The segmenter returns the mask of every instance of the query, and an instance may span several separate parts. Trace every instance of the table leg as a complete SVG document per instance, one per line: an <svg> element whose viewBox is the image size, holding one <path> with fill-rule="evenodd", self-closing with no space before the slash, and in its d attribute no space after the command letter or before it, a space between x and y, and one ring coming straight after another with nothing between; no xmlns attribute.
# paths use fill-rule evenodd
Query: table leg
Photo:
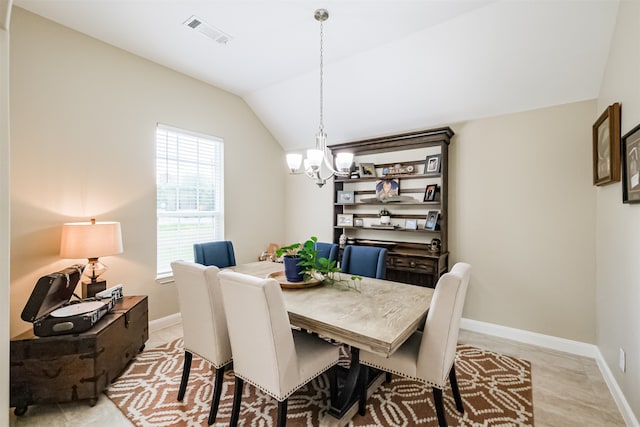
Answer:
<svg viewBox="0 0 640 427"><path fill-rule="evenodd" d="M351 364L345 381L330 409L329 409L328 413L334 417L340 419L351 406L354 403L358 401L358 392L357 387L361 373L361 366L359 360L359 349L352 346L351 349Z"/></svg>

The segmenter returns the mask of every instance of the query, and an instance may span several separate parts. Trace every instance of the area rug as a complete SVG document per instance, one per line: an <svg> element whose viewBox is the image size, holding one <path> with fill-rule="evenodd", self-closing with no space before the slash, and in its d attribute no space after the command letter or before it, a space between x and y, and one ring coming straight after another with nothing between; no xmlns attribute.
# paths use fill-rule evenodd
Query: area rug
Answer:
<svg viewBox="0 0 640 427"><path fill-rule="evenodd" d="M213 373L209 364L194 355L186 394L182 403L176 400L182 372L183 356L182 339L144 351L107 390L107 395L133 424L140 427L187 427L206 426L213 390ZM449 426L471 427L506 426L533 426L533 412L530 362L465 345L459 345L456 358L456 372L465 410L463 414L457 413L449 385L444 391L444 405ZM431 388L394 376L390 383L383 383L367 401L366 415L356 415L348 425L354 427L434 426L438 426ZM322 375L289 397L287 426L321 426L329 404L328 380ZM274 426L277 416L277 401L249 384L245 383L239 425L244 426ZM234 388L233 371L226 371L223 390L215 426L229 426ZM348 355L344 351L340 363L348 366Z"/></svg>

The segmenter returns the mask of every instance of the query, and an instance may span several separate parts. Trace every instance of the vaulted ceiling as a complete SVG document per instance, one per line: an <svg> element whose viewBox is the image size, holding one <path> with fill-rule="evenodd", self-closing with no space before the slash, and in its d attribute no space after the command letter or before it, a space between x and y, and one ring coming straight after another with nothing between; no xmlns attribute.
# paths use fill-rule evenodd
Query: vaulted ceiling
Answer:
<svg viewBox="0 0 640 427"><path fill-rule="evenodd" d="M449 124L466 120L596 98L599 92L616 20L618 0L346 0L14 0L14 4L73 29L243 97L286 151L312 147L319 122L319 24L313 17L315 9L326 8L330 15L324 26L324 122L330 144L362 138ZM193 16L230 37L224 45L183 24Z"/></svg>

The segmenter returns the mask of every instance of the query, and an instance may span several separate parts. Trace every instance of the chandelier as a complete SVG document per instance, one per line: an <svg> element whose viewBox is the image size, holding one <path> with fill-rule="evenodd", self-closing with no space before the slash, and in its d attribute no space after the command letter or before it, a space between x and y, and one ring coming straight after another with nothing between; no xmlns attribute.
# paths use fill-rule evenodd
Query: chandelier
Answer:
<svg viewBox="0 0 640 427"><path fill-rule="evenodd" d="M349 176L353 157L353 153L338 153L335 160L336 168L333 167L333 157L327 146L327 135L324 129L323 118L323 22L327 20L329 16L328 11L324 9L319 9L315 11L314 17L320 24L320 115L319 128L316 135L315 148L306 151L307 157L303 161L302 154L296 153L291 153L287 154L287 163L291 173L303 173L314 181L320 188L325 184L328 179L335 175L342 176ZM303 171L300 170L301 165L305 165Z"/></svg>

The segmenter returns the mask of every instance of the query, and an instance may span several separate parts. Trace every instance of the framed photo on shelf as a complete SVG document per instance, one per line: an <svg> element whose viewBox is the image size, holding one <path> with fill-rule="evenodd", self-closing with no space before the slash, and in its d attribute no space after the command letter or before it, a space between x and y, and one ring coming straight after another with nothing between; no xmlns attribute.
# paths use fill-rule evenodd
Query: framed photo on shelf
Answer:
<svg viewBox="0 0 640 427"><path fill-rule="evenodd" d="M405 222L405 229L416 230L417 228L417 220L415 219L406 219Z"/></svg>
<svg viewBox="0 0 640 427"><path fill-rule="evenodd" d="M384 179L376 182L376 196L378 200L383 200L394 196L398 196L399 192L399 179Z"/></svg>
<svg viewBox="0 0 640 427"><path fill-rule="evenodd" d="M360 173L361 177L376 177L376 171L375 164L371 163L360 163Z"/></svg>
<svg viewBox="0 0 640 427"><path fill-rule="evenodd" d="M434 201L435 199L436 194L437 190L437 186L436 184L426 185L424 197L423 201L427 202L428 201Z"/></svg>
<svg viewBox="0 0 640 427"><path fill-rule="evenodd" d="M436 229L437 222L439 214L439 212L437 211L429 211L427 214L425 225L425 229L434 230Z"/></svg>
<svg viewBox="0 0 640 427"><path fill-rule="evenodd" d="M355 191L345 191L339 190L337 194L337 203L342 204L350 204L355 203L354 192Z"/></svg>
<svg viewBox="0 0 640 427"><path fill-rule="evenodd" d="M424 174L430 173L439 173L440 171L440 164L441 156L442 155L439 154L435 155L431 155L427 156L425 163Z"/></svg>
<svg viewBox="0 0 640 427"><path fill-rule="evenodd" d="M620 103L614 103L605 110L593 125L592 129L593 143L593 185L598 186L612 183L620 180L620 130L621 123L620 112Z"/></svg>
<svg viewBox="0 0 640 427"><path fill-rule="evenodd" d="M352 227L353 225L353 214L338 214L337 217L337 224L338 226L347 227Z"/></svg>
<svg viewBox="0 0 640 427"><path fill-rule="evenodd" d="M621 149L622 165L622 189L623 203L640 203L640 123L638 125L622 137Z"/></svg>
<svg viewBox="0 0 640 427"><path fill-rule="evenodd" d="M362 227L364 226L364 222L362 218L356 218L355 217L354 222L355 227Z"/></svg>

